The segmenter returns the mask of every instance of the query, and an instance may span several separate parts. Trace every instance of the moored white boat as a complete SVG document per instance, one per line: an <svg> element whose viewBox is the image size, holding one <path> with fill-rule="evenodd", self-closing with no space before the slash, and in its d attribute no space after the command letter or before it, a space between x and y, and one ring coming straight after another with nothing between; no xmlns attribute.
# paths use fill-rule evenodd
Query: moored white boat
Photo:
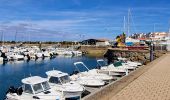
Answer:
<svg viewBox="0 0 170 100"><path fill-rule="evenodd" d="M37 76L33 76L26 78L22 79L23 86L16 89L13 87L9 88L8 92L7 90L6 100L38 100L36 99L41 100L62 100L62 95L61 93L56 91L52 89L51 88L49 85L48 80L45 78L44 78Z"/></svg>
<svg viewBox="0 0 170 100"><path fill-rule="evenodd" d="M100 68L98 70L99 73L103 73L113 76L126 75L128 75L128 70L123 68L118 67L114 67L107 65L105 61L102 59L98 59L97 62Z"/></svg>
<svg viewBox="0 0 170 100"><path fill-rule="evenodd" d="M83 86L78 83L74 81L71 81L68 74L57 70L50 70L52 71L47 71L46 74L47 74L50 85L50 86L56 90L63 92L63 96L66 98L78 97L80 98L82 93L85 89L84 86Z"/></svg>
<svg viewBox="0 0 170 100"><path fill-rule="evenodd" d="M97 79L93 76L82 76L84 75L77 73L79 74L74 74L70 76L70 79L73 81L75 81L84 86L95 87L100 87L105 85L105 82L103 80L99 79Z"/></svg>
<svg viewBox="0 0 170 100"><path fill-rule="evenodd" d="M113 77L106 74L98 73L97 69L93 69L89 70L87 66L82 62L76 62L74 63L75 67L79 70L77 71L80 71L78 67L79 64L80 66L85 68L87 70L84 72L78 72L84 76L90 76L95 78L98 79L105 81L108 81L113 80Z"/></svg>

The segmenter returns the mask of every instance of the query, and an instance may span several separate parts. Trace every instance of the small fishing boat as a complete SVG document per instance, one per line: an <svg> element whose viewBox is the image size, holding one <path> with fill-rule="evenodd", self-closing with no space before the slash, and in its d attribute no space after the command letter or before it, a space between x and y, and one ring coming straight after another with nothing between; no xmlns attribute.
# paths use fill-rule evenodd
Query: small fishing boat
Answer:
<svg viewBox="0 0 170 100"><path fill-rule="evenodd" d="M62 99L62 95L61 93L56 91L53 88L52 90L49 84L47 79L45 78L43 78L39 76L33 76L26 78L22 79L23 86L18 88L10 87L8 91L7 92L6 96L6 100L38 100L36 99L41 100L60 100Z"/></svg>
<svg viewBox="0 0 170 100"><path fill-rule="evenodd" d="M85 89L84 86L83 86L78 83L74 81L71 81L68 74L57 70L50 70L52 71L47 71L46 73L48 77L48 81L49 81L51 87L58 91L59 91L63 92L63 96L66 98L74 98L78 97L80 98L82 93Z"/></svg>
<svg viewBox="0 0 170 100"><path fill-rule="evenodd" d="M79 74L82 74L84 76L90 76L95 78L96 79L100 79L104 81L108 81L113 80L113 77L106 74L100 73L99 74L97 69L93 69L89 70L89 68L82 62L75 62L74 65L79 72ZM78 66L84 67L86 70L87 71L82 72L81 73L78 67Z"/></svg>
<svg viewBox="0 0 170 100"><path fill-rule="evenodd" d="M97 63L99 66L98 72L100 73L104 73L112 76L119 76L128 75L128 70L123 68L117 67L112 67L111 65L111 67L108 65L106 63L103 59L99 59L98 58Z"/></svg>

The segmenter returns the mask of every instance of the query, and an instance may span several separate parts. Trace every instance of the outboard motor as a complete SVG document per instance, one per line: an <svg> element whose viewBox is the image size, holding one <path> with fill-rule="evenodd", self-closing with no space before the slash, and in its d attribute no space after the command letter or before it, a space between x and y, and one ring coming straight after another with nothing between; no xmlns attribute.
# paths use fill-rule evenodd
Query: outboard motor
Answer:
<svg viewBox="0 0 170 100"><path fill-rule="evenodd" d="M54 55L50 53L50 57L52 58L53 56Z"/></svg>
<svg viewBox="0 0 170 100"><path fill-rule="evenodd" d="M3 57L4 61L7 61L8 59L4 52L2 52L1 57Z"/></svg>
<svg viewBox="0 0 170 100"><path fill-rule="evenodd" d="M75 75L79 73L79 71L75 70L70 74L70 76L75 74Z"/></svg>
<svg viewBox="0 0 170 100"><path fill-rule="evenodd" d="M15 86L10 86L7 92L6 91L6 95L8 93L17 93L15 88L13 87Z"/></svg>
<svg viewBox="0 0 170 100"><path fill-rule="evenodd" d="M45 57L43 53L42 56L43 60Z"/></svg>
<svg viewBox="0 0 170 100"><path fill-rule="evenodd" d="M28 53L27 56L27 60L30 60L30 57Z"/></svg>
<svg viewBox="0 0 170 100"><path fill-rule="evenodd" d="M35 57L36 61L38 58L38 56L36 54Z"/></svg>

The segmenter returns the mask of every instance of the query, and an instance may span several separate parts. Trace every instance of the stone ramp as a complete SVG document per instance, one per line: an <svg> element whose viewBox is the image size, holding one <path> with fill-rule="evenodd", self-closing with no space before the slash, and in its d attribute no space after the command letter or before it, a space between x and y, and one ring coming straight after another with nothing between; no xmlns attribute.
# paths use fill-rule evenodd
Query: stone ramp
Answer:
<svg viewBox="0 0 170 100"><path fill-rule="evenodd" d="M166 55L157 61L153 62L152 66L150 66L151 68L145 72L136 79L126 86L121 90L117 93L112 96L111 98L106 98L109 100L170 100L170 54L166 54Z"/></svg>

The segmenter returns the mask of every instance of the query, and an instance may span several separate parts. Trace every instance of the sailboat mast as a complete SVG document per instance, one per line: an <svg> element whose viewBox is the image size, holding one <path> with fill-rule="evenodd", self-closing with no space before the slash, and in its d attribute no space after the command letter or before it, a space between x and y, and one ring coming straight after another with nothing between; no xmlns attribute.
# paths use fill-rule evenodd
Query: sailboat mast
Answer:
<svg viewBox="0 0 170 100"><path fill-rule="evenodd" d="M16 45L17 41L16 43L17 35L17 31L16 29L15 38L15 47Z"/></svg>
<svg viewBox="0 0 170 100"><path fill-rule="evenodd" d="M17 35L17 31L16 29L15 38L15 43L16 41Z"/></svg>
<svg viewBox="0 0 170 100"><path fill-rule="evenodd" d="M126 29L126 19L124 15L124 22L123 29L124 33L126 31L125 27Z"/></svg>
<svg viewBox="0 0 170 100"><path fill-rule="evenodd" d="M2 44L0 45L4 45L4 37L3 30L0 32L2 32L1 36L1 40Z"/></svg>
<svg viewBox="0 0 170 100"><path fill-rule="evenodd" d="M169 30L168 34L168 38L170 38L170 27L169 29L168 32Z"/></svg>
<svg viewBox="0 0 170 100"><path fill-rule="evenodd" d="M130 9L128 9L128 16L127 29L127 36L131 35L130 34Z"/></svg>

